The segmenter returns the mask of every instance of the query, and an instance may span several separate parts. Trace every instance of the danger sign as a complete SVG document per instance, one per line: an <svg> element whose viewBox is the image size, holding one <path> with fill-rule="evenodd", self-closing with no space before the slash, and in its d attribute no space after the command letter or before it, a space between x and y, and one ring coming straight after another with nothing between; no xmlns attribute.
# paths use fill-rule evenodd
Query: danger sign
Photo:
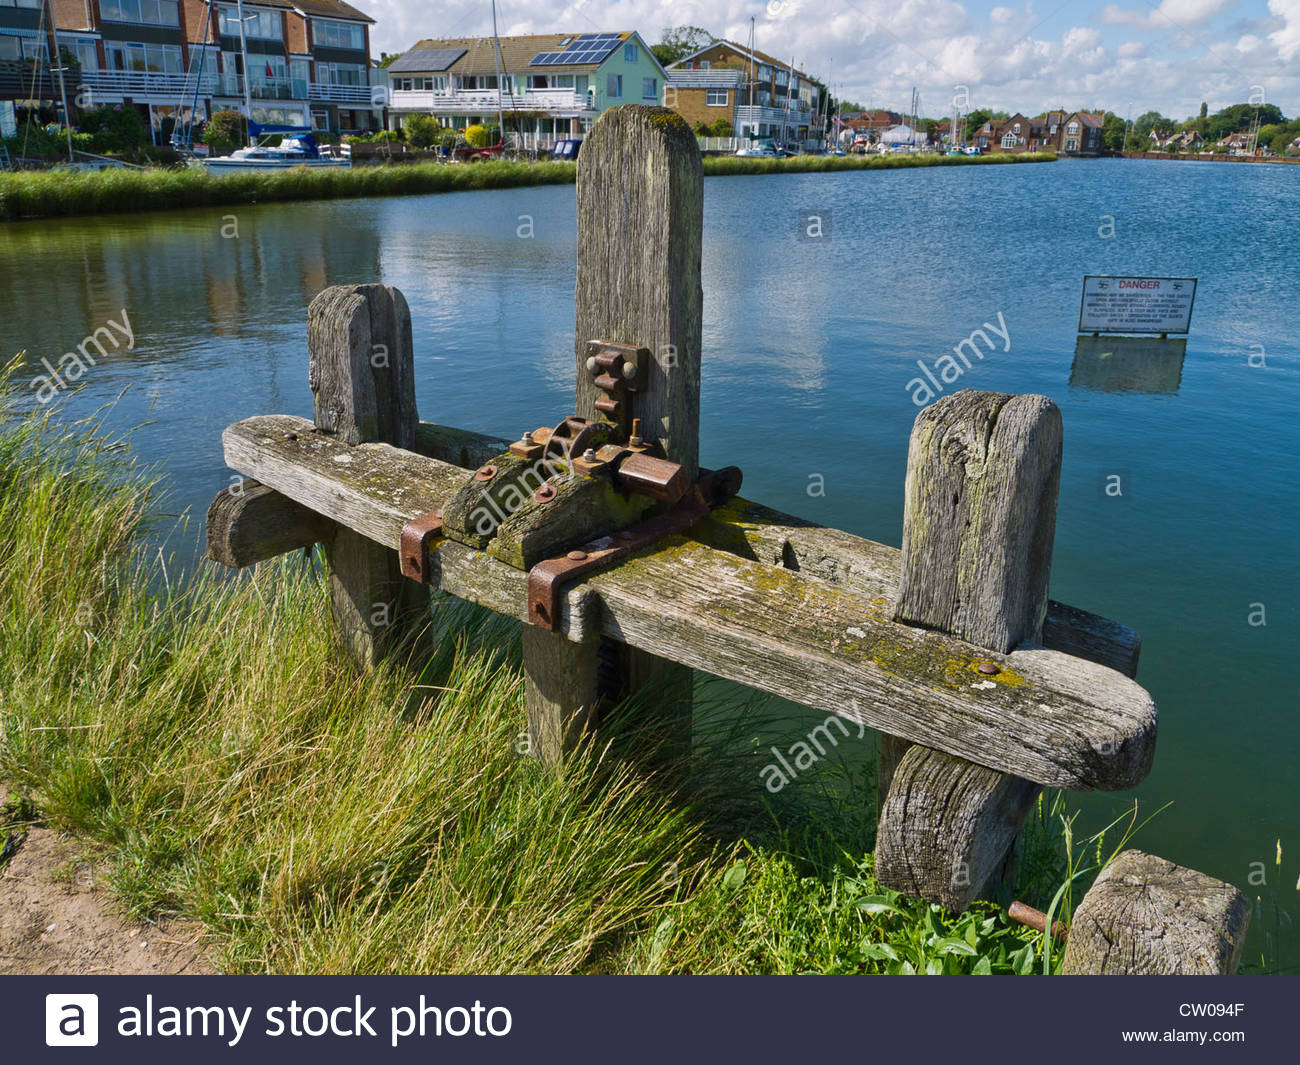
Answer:
<svg viewBox="0 0 1300 1065"><path fill-rule="evenodd" d="M1078 332L1161 333L1188 333L1190 321L1197 283L1195 278L1127 277L1088 275L1084 277Z"/></svg>

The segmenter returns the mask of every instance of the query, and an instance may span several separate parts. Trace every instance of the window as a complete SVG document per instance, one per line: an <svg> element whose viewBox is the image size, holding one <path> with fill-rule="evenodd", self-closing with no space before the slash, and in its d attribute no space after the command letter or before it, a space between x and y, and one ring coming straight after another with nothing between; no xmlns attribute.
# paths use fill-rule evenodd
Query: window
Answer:
<svg viewBox="0 0 1300 1065"><path fill-rule="evenodd" d="M110 41L105 43L106 66L109 70L132 72L181 73L185 70L180 46L148 43Z"/></svg>
<svg viewBox="0 0 1300 1065"><path fill-rule="evenodd" d="M82 68L83 72L93 72L98 70L98 54L95 40L88 38L74 38L71 43L72 47Z"/></svg>
<svg viewBox="0 0 1300 1065"><path fill-rule="evenodd" d="M1069 152L1078 151L1078 140L1067 140L1065 143L1065 151Z"/></svg>
<svg viewBox="0 0 1300 1065"><path fill-rule="evenodd" d="M624 61L628 63L636 63L638 60L638 47L634 44L626 44L623 51Z"/></svg>
<svg viewBox="0 0 1300 1065"><path fill-rule="evenodd" d="M177 0L101 0L100 8L102 20L108 21L155 25L180 26Z"/></svg>
<svg viewBox="0 0 1300 1065"><path fill-rule="evenodd" d="M363 26L347 23L313 20L312 25L313 40L315 45L350 50L364 50L365 46Z"/></svg>
<svg viewBox="0 0 1300 1065"><path fill-rule="evenodd" d="M270 40L283 40L282 20L278 11L260 10L244 6L244 35L250 38ZM237 8L231 4L218 7L219 19L219 31L222 36L240 37L240 27Z"/></svg>
<svg viewBox="0 0 1300 1065"><path fill-rule="evenodd" d="M728 102L728 91L725 89L706 89L706 106L726 106Z"/></svg>
<svg viewBox="0 0 1300 1065"><path fill-rule="evenodd" d="M316 82L321 85L362 86L366 84L364 66L358 64L328 63L316 61ZM424 90L432 80L416 78L417 88Z"/></svg>
<svg viewBox="0 0 1300 1065"><path fill-rule="evenodd" d="M642 100L657 100L658 96L658 79L651 77L642 79Z"/></svg>
<svg viewBox="0 0 1300 1065"><path fill-rule="evenodd" d="M1001 141L1001 146L1005 149L1015 148L1017 142L1017 138L1014 133L1010 132L1004 135Z"/></svg>
<svg viewBox="0 0 1300 1065"><path fill-rule="evenodd" d="M1017 122L1013 127L1013 132L1018 135L1021 131L1021 124Z"/></svg>
<svg viewBox="0 0 1300 1065"><path fill-rule="evenodd" d="M1073 136L1077 135L1079 131L1079 124L1076 122L1072 122L1068 124L1066 131L1068 135Z"/></svg>
<svg viewBox="0 0 1300 1065"><path fill-rule="evenodd" d="M710 69L710 61L706 60L696 63L696 68L706 70Z"/></svg>
<svg viewBox="0 0 1300 1065"><path fill-rule="evenodd" d="M612 98L621 98L622 94L622 75L611 74L607 76L607 95Z"/></svg>
<svg viewBox="0 0 1300 1065"><path fill-rule="evenodd" d="M497 88L497 75L462 75L457 78L457 88L464 90L485 90Z"/></svg>

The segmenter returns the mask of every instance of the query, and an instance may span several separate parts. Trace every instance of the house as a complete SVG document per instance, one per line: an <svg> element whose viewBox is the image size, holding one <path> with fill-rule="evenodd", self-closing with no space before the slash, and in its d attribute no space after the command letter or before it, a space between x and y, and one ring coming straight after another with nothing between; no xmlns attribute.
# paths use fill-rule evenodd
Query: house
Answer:
<svg viewBox="0 0 1300 1065"><path fill-rule="evenodd" d="M1060 154L1075 156L1092 156L1099 155L1103 149L1102 135L1104 115L1079 111L1066 116L1061 124L1055 146Z"/></svg>
<svg viewBox="0 0 1300 1065"><path fill-rule="evenodd" d="M395 130L409 114L430 114L445 127L461 129L474 124L495 123L499 110L503 115L506 133L521 135L525 143L548 144L557 139L580 136L605 108L625 104L660 104L667 80L664 69L635 31L603 33L530 35L498 38L479 38L426 39L418 42L388 67L390 83L389 123Z"/></svg>
<svg viewBox="0 0 1300 1065"><path fill-rule="evenodd" d="M67 68L61 83L49 60L54 51L53 22L48 0L0 0L0 139L16 135L21 111L47 122L60 107L63 96L67 95L70 108L80 87L80 72L74 67Z"/></svg>
<svg viewBox="0 0 1300 1065"><path fill-rule="evenodd" d="M713 126L721 117L735 128L736 108L741 105L744 98L745 71L734 67L720 67L715 69L704 68L666 69L667 83L664 96L664 105L675 110L693 127L698 123Z"/></svg>
<svg viewBox="0 0 1300 1065"><path fill-rule="evenodd" d="M1217 142L1216 149L1231 154L1251 154L1253 150L1253 138L1250 133L1238 132L1230 135Z"/></svg>
<svg viewBox="0 0 1300 1065"><path fill-rule="evenodd" d="M270 124L310 125L326 131L355 131L381 127L384 100L372 90L368 31L374 20L342 0L257 0L243 4L243 36L249 67L245 72L236 3L207 3L202 0L51 0L61 47L75 53L80 64L83 91L78 107L123 104L139 109L159 143L166 141L172 124L192 111L200 120L223 108L244 111L246 73L253 120Z"/></svg>
<svg viewBox="0 0 1300 1065"><path fill-rule="evenodd" d="M732 122L739 137L771 137L787 145L815 149L824 148L826 123L823 111L826 105L826 90L820 82L788 63L760 51L749 49L726 40L716 40L668 67L669 82L676 85L678 77L698 77L700 73L725 69L739 72L743 79L738 89Z"/></svg>
<svg viewBox="0 0 1300 1065"><path fill-rule="evenodd" d="M1157 131L1153 129L1150 135L1153 145L1153 150L1170 151L1187 151L1198 147L1203 143L1200 134L1196 130L1176 131Z"/></svg>

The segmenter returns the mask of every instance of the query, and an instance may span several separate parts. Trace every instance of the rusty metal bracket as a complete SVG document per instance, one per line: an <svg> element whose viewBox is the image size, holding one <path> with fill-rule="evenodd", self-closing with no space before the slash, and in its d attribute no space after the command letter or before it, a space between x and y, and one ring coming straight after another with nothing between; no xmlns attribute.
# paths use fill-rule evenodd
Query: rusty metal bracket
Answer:
<svg viewBox="0 0 1300 1065"><path fill-rule="evenodd" d="M559 557L542 561L530 568L527 585L529 622L549 631L556 631L560 619L561 597L565 586L582 577L602 569L668 536L684 531L707 515L710 509L738 493L743 477L738 467L728 467L718 471L701 471L701 476L668 512L648 519L619 532L596 539Z"/></svg>
<svg viewBox="0 0 1300 1065"><path fill-rule="evenodd" d="M403 575L417 582L426 584L430 582L429 548L434 540L443 537L442 510L437 510L417 517L406 523L401 531L399 558Z"/></svg>

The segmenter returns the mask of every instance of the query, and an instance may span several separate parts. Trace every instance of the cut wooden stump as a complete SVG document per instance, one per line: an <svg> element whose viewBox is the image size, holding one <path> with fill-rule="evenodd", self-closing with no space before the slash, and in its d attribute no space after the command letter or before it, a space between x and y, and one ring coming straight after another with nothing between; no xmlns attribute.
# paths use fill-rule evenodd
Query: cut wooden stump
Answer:
<svg viewBox="0 0 1300 1065"><path fill-rule="evenodd" d="M907 466L902 569L894 619L950 633L997 652L1040 641L1045 617L1062 447L1060 412L1047 397L964 391L945 397L916 416ZM967 909L1001 868L1040 789L1038 785L935 750L910 750L896 737L882 737L878 793L879 815L875 872L882 885L958 910ZM1000 668L990 662L983 667L992 678Z"/></svg>
<svg viewBox="0 0 1300 1065"><path fill-rule="evenodd" d="M308 310L309 381L314 397L315 430L348 446L381 442L409 449L416 444L418 421L414 392L414 370L410 318L405 299L398 290L377 284L328 287L313 300ZM396 552L383 548L346 525L338 525L325 542L331 587L331 602L338 634L348 656L359 669L369 669L427 622L428 590L402 577Z"/></svg>
<svg viewBox="0 0 1300 1065"><path fill-rule="evenodd" d="M1250 902L1242 892L1228 883L1137 850L1129 850L1120 855L1098 878L1075 911L1063 964L1064 973L1129 975L1144 974L1221 975L1236 974L1250 918Z"/></svg>

